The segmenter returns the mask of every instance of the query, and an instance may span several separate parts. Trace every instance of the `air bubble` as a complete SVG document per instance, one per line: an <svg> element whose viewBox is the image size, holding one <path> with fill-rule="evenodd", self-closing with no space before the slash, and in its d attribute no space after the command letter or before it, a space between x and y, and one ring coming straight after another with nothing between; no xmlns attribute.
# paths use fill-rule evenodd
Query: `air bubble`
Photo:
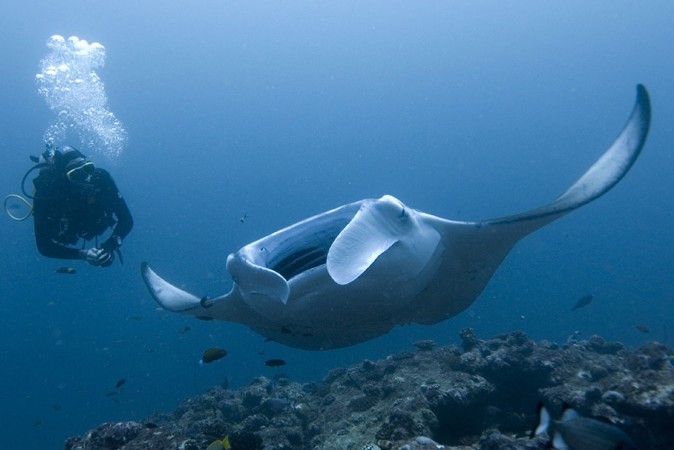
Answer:
<svg viewBox="0 0 674 450"><path fill-rule="evenodd" d="M79 140L79 147L87 153L96 152L101 153L110 158L115 158L121 154L127 141L127 134L122 124L108 108L108 102L103 83L96 71L104 66L105 58L105 47L97 42L90 43L86 40L71 35L67 40L62 36L53 34L47 41L48 55L40 61L40 72L35 77L39 94L43 96L48 106L56 115L54 122L45 130L44 141L60 146L73 143L73 139Z"/></svg>

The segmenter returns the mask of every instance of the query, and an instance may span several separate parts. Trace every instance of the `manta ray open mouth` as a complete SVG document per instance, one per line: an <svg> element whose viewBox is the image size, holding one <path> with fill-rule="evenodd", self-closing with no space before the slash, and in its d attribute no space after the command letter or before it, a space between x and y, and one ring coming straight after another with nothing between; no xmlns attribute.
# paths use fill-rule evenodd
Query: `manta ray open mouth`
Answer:
<svg viewBox="0 0 674 450"><path fill-rule="evenodd" d="M279 274L287 281L309 270L326 264L329 249L341 231L346 227L358 210L361 202L331 211L332 213L322 217L319 223L306 220L272 234L265 238L250 244L241 249L240 253L251 263L271 270Z"/></svg>
<svg viewBox="0 0 674 450"><path fill-rule="evenodd" d="M277 272L287 280L289 280L295 276L312 268L320 266L326 263L328 251L337 234L329 237L331 239L315 246L305 246L297 248L295 247L288 249L290 254L281 253L274 255L274 259L271 259L269 268Z"/></svg>

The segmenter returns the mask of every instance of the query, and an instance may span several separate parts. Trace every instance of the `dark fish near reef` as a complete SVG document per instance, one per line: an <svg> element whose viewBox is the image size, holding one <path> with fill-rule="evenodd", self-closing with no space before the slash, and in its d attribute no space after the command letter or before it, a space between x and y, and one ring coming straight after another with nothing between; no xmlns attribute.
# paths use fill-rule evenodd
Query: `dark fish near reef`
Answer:
<svg viewBox="0 0 674 450"><path fill-rule="evenodd" d="M221 359L227 355L227 351L223 349L219 348L210 348L205 350L199 363L202 364L206 364Z"/></svg>
<svg viewBox="0 0 674 450"><path fill-rule="evenodd" d="M282 359L270 359L265 361L265 365L269 367L277 367L286 365L286 361Z"/></svg>
<svg viewBox="0 0 674 450"><path fill-rule="evenodd" d="M74 274L77 272L75 268L71 267L60 267L56 269L55 272L61 274Z"/></svg>
<svg viewBox="0 0 674 450"><path fill-rule="evenodd" d="M123 378L119 378L115 384L115 388L117 389L120 389L126 382L127 381Z"/></svg>
<svg viewBox="0 0 674 450"><path fill-rule="evenodd" d="M639 332L644 333L648 333L650 332L650 328L648 326L641 324L637 324L635 327Z"/></svg>
<svg viewBox="0 0 674 450"><path fill-rule="evenodd" d="M588 305L592 302L594 296L590 295L586 295L586 296L581 297L576 303L572 309L572 311L582 308Z"/></svg>
<svg viewBox="0 0 674 450"><path fill-rule="evenodd" d="M561 419L557 421L552 421L548 410L540 403L538 407L539 423L533 434L538 435L544 433L550 434L549 429L552 428L552 448L560 450L636 450L636 446L624 432L614 425L594 419L581 416L573 409L565 404Z"/></svg>

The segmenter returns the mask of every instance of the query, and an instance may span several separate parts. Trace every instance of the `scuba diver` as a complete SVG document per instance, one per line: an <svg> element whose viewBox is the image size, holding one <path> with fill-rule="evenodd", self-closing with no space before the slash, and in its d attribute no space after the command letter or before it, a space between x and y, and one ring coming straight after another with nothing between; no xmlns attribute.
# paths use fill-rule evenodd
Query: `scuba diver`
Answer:
<svg viewBox="0 0 674 450"><path fill-rule="evenodd" d="M122 263L120 248L123 240L132 229L133 220L126 203L107 170L98 168L77 149L66 146L60 151L48 145L46 150L42 155L42 163L37 157L30 157L37 164L27 172L22 181L23 194L30 198L23 188L26 178L31 171L40 168L39 174L33 181L35 189L32 208L36 243L38 251L45 257L67 259L82 259L94 266L107 267L113 263L117 253ZM98 238L111 227L111 235L99 245ZM94 246L86 249L86 243L94 239Z"/></svg>

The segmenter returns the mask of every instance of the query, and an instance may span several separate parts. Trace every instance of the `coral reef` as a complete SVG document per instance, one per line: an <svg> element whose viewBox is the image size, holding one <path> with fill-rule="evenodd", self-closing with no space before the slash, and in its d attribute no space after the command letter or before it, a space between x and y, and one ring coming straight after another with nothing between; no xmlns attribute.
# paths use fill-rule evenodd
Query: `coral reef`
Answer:
<svg viewBox="0 0 674 450"><path fill-rule="evenodd" d="M487 340L478 339L470 329L461 331L462 348L436 345L432 340L415 343L416 351L392 355L378 361L366 360L354 367L334 369L319 383L297 384L285 378L273 380L260 377L236 391L217 386L201 396L186 401L171 414L153 417L144 422L105 423L81 437L69 438L65 450L160 449L203 450L214 440L228 435L233 450L339 449L378 450L452 449L509 450L546 448L547 439L543 436L531 439L527 436L536 423L535 406L542 399L555 413L565 401L585 415L602 416L624 429L642 449L674 449L674 381L673 352L655 341L633 351L595 336L585 341L571 340L562 346L544 341L536 343L519 331Z"/></svg>

